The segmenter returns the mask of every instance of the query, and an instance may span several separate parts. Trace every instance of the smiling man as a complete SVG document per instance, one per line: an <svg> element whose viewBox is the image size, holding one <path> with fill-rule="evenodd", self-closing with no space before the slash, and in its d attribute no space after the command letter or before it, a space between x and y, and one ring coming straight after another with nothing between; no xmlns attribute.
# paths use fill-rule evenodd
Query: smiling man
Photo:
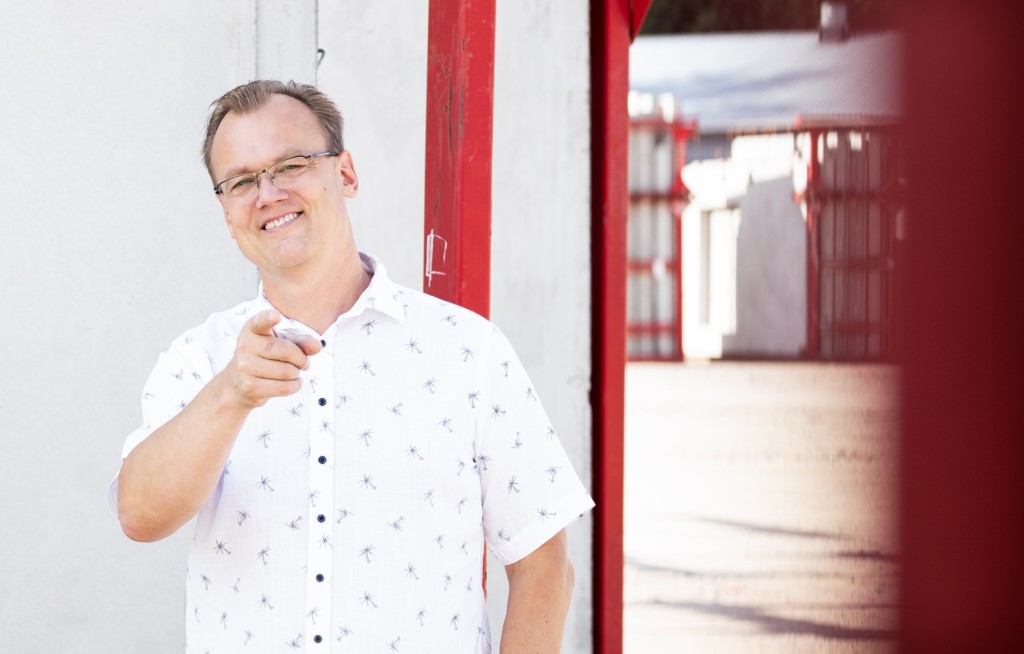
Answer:
<svg viewBox="0 0 1024 654"><path fill-rule="evenodd" d="M572 468L511 346L494 325L466 310L393 283L378 259L356 249L346 205L359 191L353 159L342 143L342 118L333 103L312 85L254 80L214 101L202 153L232 239L260 272L258 295L185 332L160 356L142 395L143 425L128 437L109 498L126 535L141 542L163 539L197 516L186 578L186 652L307 652L490 652L481 563L486 546L504 564L510 588L501 652L558 652L573 584L564 528L594 505Z"/></svg>

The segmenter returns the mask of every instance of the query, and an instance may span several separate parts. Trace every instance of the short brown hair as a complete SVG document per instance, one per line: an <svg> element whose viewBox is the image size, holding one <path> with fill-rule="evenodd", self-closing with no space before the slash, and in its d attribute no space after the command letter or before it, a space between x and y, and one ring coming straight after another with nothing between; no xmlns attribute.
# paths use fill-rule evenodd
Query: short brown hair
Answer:
<svg viewBox="0 0 1024 654"><path fill-rule="evenodd" d="M202 150L203 162L214 182L211 166L211 152L213 140L222 121L229 112L233 111L244 115L260 109L274 94L284 95L297 99L308 107L317 118L328 139L328 148L338 152L343 152L343 117L334 102L313 85L290 81L286 83L276 80L254 80L230 90L212 103L212 111L207 124Z"/></svg>

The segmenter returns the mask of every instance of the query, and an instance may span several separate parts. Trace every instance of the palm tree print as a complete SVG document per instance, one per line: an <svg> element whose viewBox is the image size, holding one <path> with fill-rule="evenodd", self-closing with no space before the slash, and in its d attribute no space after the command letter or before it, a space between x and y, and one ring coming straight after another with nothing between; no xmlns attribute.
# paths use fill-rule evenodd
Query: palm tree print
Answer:
<svg viewBox="0 0 1024 654"><path fill-rule="evenodd" d="M396 520L386 523L396 531L402 531L402 523L405 517L399 516Z"/></svg>
<svg viewBox="0 0 1024 654"><path fill-rule="evenodd" d="M471 408L476 408L476 403L478 400L480 395L479 391L475 391L468 394L467 398L470 402Z"/></svg>
<svg viewBox="0 0 1024 654"><path fill-rule="evenodd" d="M446 572L443 575L444 585L442 589L446 591L452 581L452 579L451 575Z"/></svg>
<svg viewBox="0 0 1024 654"><path fill-rule="evenodd" d="M508 360L504 360L498 365L503 369L504 373L504 377L508 378L509 372L510 363Z"/></svg>
<svg viewBox="0 0 1024 654"><path fill-rule="evenodd" d="M257 554L257 559L261 561L266 566L268 562L269 554L271 548L268 546L259 550Z"/></svg>
<svg viewBox="0 0 1024 654"><path fill-rule="evenodd" d="M461 613L457 611L452 617L449 621L450 625L457 631Z"/></svg>
<svg viewBox="0 0 1024 654"><path fill-rule="evenodd" d="M339 641L348 636L354 633L346 626L339 627L339 631L337 639Z"/></svg>
<svg viewBox="0 0 1024 654"><path fill-rule="evenodd" d="M225 612L222 612L220 617L220 621L223 625L225 630L227 629L227 622L228 614L225 610Z"/></svg>
<svg viewBox="0 0 1024 654"><path fill-rule="evenodd" d="M337 510L338 515L337 522L340 523L346 518L351 516L353 514L346 508L342 508Z"/></svg>
<svg viewBox="0 0 1024 654"><path fill-rule="evenodd" d="M287 523L285 523L288 528L294 531L300 530L300 523L302 519L301 514L293 520Z"/></svg>
<svg viewBox="0 0 1024 654"><path fill-rule="evenodd" d="M367 563L371 563L371 558L375 549L375 546L371 544L366 546L361 549L359 553L359 557L364 558Z"/></svg>
<svg viewBox="0 0 1024 654"><path fill-rule="evenodd" d="M365 360L364 359L359 367L359 371L365 374L368 374L375 377L375 372L373 371L372 364Z"/></svg>
<svg viewBox="0 0 1024 654"><path fill-rule="evenodd" d="M444 417L438 424L448 431L449 433L453 432L452 422L453 422L452 418Z"/></svg>
<svg viewBox="0 0 1024 654"><path fill-rule="evenodd" d="M513 475L508 482L507 487L507 491L510 495L513 492L519 494L520 492L518 485L517 477Z"/></svg>
<svg viewBox="0 0 1024 654"><path fill-rule="evenodd" d="M449 314L442 318L442 322L445 322L452 326L456 326L456 320L454 314Z"/></svg>
<svg viewBox="0 0 1024 654"><path fill-rule="evenodd" d="M387 643L387 646L390 651L397 652L398 650L398 643L401 639L400 637L396 637L393 641Z"/></svg>
<svg viewBox="0 0 1024 654"><path fill-rule="evenodd" d="M414 445L410 444L409 448L407 450L407 455L412 456L420 460L424 460L423 456L419 453L418 448Z"/></svg>
<svg viewBox="0 0 1024 654"><path fill-rule="evenodd" d="M459 349L461 354L463 362L467 362L475 356L474 352L467 346L463 346Z"/></svg>
<svg viewBox="0 0 1024 654"><path fill-rule="evenodd" d="M556 466L551 466L546 469L545 473L549 475L549 481L554 484L560 467Z"/></svg>
<svg viewBox="0 0 1024 654"><path fill-rule="evenodd" d="M373 479L370 475L364 475L360 483L361 486L374 490L378 489L373 483Z"/></svg>
<svg viewBox="0 0 1024 654"><path fill-rule="evenodd" d="M270 479L265 476L261 476L261 480L256 484L259 489L268 491L273 492L274 488L270 484Z"/></svg>
<svg viewBox="0 0 1024 654"><path fill-rule="evenodd" d="M422 385L422 388L429 391L431 394L435 394L436 391L437 379L432 377L424 382Z"/></svg>
<svg viewBox="0 0 1024 654"><path fill-rule="evenodd" d="M434 505L433 497L435 493L435 489L429 489L424 495L424 500L427 501L432 508Z"/></svg>
<svg viewBox="0 0 1024 654"><path fill-rule="evenodd" d="M402 415L402 411L403 403L400 402L388 408L388 412L397 417L399 417Z"/></svg>
<svg viewBox="0 0 1024 654"><path fill-rule="evenodd" d="M301 417L303 405L301 402L293 407L289 408L288 411L289 414L294 417Z"/></svg>
<svg viewBox="0 0 1024 654"><path fill-rule="evenodd" d="M363 441L365 446L369 447L370 443L370 439L372 438L373 433L373 429L367 429L359 434L358 438Z"/></svg>
<svg viewBox="0 0 1024 654"><path fill-rule="evenodd" d="M363 323L360 327L367 335L371 334L373 329L376 325L376 320L368 320L367 322Z"/></svg>
<svg viewBox="0 0 1024 654"><path fill-rule="evenodd" d="M222 541L216 539L216 546L212 549L218 554L225 554L229 555L232 553L227 549L226 544Z"/></svg>
<svg viewBox="0 0 1024 654"><path fill-rule="evenodd" d="M523 443L519 432L516 432L515 440L510 449L519 449L522 447Z"/></svg>
<svg viewBox="0 0 1024 654"><path fill-rule="evenodd" d="M422 353L422 351L419 346L419 343L413 339L410 338L408 342L404 348L411 352Z"/></svg>
<svg viewBox="0 0 1024 654"><path fill-rule="evenodd" d="M419 579L418 575L416 574L416 570L415 566L411 563L409 563L406 568L405 571L407 577L411 577L418 581Z"/></svg>
<svg viewBox="0 0 1024 654"><path fill-rule="evenodd" d="M425 616L427 612L427 609L423 608L417 612L416 620L420 623L421 627L424 626Z"/></svg>
<svg viewBox="0 0 1024 654"><path fill-rule="evenodd" d="M496 419L501 417L501 416L505 415L506 411L499 405L492 405L492 412L491 417Z"/></svg>
<svg viewBox="0 0 1024 654"><path fill-rule="evenodd" d="M319 607L315 606L307 612L307 616L311 621L313 625L317 624L316 618L318 617L319 613Z"/></svg>
<svg viewBox="0 0 1024 654"><path fill-rule="evenodd" d="M262 608L267 608L273 611L274 607L270 603L270 598L266 594L262 594L261 598L258 602L258 606Z"/></svg>
<svg viewBox="0 0 1024 654"><path fill-rule="evenodd" d="M237 518L237 524L240 526L249 518L251 517L250 514L243 510L241 510L236 512Z"/></svg>
<svg viewBox="0 0 1024 654"><path fill-rule="evenodd" d="M373 601L373 595L367 591L363 591L365 592L360 600L364 606L370 606L377 609L378 605Z"/></svg>
<svg viewBox="0 0 1024 654"><path fill-rule="evenodd" d="M269 443L271 432L270 430L266 430L257 435L257 441L262 443L265 448L269 448Z"/></svg>

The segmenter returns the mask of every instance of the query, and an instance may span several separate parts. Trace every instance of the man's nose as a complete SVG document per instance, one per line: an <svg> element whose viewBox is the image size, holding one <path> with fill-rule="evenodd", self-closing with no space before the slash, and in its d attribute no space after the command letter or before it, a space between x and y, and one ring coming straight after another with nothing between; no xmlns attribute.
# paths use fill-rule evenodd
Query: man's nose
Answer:
<svg viewBox="0 0 1024 654"><path fill-rule="evenodd" d="M288 196L286 193L277 187L269 173L265 172L257 176L257 206L265 206Z"/></svg>

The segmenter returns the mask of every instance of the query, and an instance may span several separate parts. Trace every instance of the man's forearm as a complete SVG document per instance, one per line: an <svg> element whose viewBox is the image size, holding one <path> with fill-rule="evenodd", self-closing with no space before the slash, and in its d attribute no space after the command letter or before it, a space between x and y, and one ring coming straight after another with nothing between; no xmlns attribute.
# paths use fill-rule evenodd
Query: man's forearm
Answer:
<svg viewBox="0 0 1024 654"><path fill-rule="evenodd" d="M123 462L118 483L118 517L125 534L137 541L154 541L167 537L195 515L206 501L219 479L238 433L250 409L229 401L218 378L214 378L179 414L158 429L135 448Z"/></svg>
<svg viewBox="0 0 1024 654"><path fill-rule="evenodd" d="M501 654L520 654L531 653L556 654L560 651L574 580L574 571L568 558L566 537L564 530L521 561L506 567L509 583L509 596L507 612L503 628L500 650Z"/></svg>

